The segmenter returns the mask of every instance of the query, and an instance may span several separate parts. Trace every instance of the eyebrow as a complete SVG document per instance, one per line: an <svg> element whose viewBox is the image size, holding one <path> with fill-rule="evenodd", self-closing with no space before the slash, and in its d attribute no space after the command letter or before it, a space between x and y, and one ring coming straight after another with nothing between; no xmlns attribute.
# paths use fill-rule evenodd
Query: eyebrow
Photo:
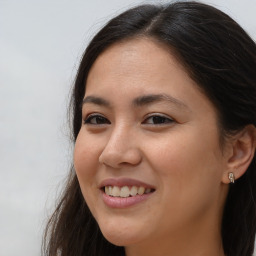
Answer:
<svg viewBox="0 0 256 256"><path fill-rule="evenodd" d="M179 100L169 95L165 94L149 94L147 95L143 95L136 98L132 101L132 104L136 107L140 107L148 105L153 103L164 102L168 102L176 105L183 108L189 109L189 108L186 104ZM105 99L100 97L91 95L92 96L87 96L87 97L83 99L82 104L84 104L89 103L107 107L109 108L111 107L111 103Z"/></svg>
<svg viewBox="0 0 256 256"><path fill-rule="evenodd" d="M138 107L147 105L152 103L163 102L168 102L177 105L178 107L187 108L189 107L186 104L179 100L169 95L165 94L150 94L148 95L141 96L139 97L134 99L133 101L133 105L138 106Z"/></svg>
<svg viewBox="0 0 256 256"><path fill-rule="evenodd" d="M100 97L94 96L87 96L87 97L83 99L82 104L90 103L102 106L109 107L110 107L111 103L110 105L110 102Z"/></svg>

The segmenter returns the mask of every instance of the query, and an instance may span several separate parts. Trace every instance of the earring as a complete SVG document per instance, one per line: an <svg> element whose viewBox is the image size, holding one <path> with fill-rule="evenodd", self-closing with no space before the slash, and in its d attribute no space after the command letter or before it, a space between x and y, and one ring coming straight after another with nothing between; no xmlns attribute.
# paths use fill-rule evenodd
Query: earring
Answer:
<svg viewBox="0 0 256 256"><path fill-rule="evenodd" d="M228 175L228 177L230 181L230 183L234 183L235 182L235 178L233 173L231 171Z"/></svg>

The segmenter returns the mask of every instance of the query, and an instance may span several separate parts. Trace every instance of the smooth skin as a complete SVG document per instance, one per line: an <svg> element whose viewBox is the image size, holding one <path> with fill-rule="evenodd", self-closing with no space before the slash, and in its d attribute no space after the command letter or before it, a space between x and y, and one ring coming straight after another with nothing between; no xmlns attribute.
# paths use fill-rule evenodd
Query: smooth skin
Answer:
<svg viewBox="0 0 256 256"><path fill-rule="evenodd" d="M224 205L228 190L228 174L231 170L238 179L246 170L254 154L253 133L250 128L221 145L216 111L213 105L189 76L181 64L164 46L149 38L138 38L115 44L109 48L99 56L90 70L86 85L85 101L82 111L81 129L76 141L74 156L75 168L83 195L104 236L113 244L125 246L126 256L149 256L153 255L164 256L170 255L175 256L224 256L221 239L221 222ZM154 186L156 190L145 201L127 208L119 209L109 207L102 201L102 192L99 187L100 183L107 178L132 178Z"/></svg>

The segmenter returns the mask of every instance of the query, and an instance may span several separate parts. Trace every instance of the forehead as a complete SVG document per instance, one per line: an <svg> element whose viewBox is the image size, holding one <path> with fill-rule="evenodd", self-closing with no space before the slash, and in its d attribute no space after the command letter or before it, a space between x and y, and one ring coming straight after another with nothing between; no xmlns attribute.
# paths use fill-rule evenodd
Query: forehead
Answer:
<svg viewBox="0 0 256 256"><path fill-rule="evenodd" d="M108 48L97 58L90 71L87 79L85 95L86 97L90 95L104 97L107 101L112 102L116 101L119 105L123 102L131 101L140 96L151 94L167 94L176 99L182 102L190 108L199 109L204 105L207 111L210 107L213 112L214 107L207 97L201 91L198 86L190 77L183 66L166 46L148 38L136 38L112 45Z"/></svg>
<svg viewBox="0 0 256 256"><path fill-rule="evenodd" d="M110 106L117 111L121 110L120 114L126 111L133 111L134 103L138 99L145 101L142 97L150 95L167 95L167 97L172 98L172 102L176 101L188 107L190 114L190 119L198 120L201 123L209 123L211 127L216 125L217 116L217 112L214 106L207 96L202 93L198 86L190 77L185 69L173 54L164 47L151 40L145 39L134 39L116 44L110 47L97 58L89 73L86 85L86 89L84 97L85 99L92 96L105 101ZM170 105L170 101L165 101L166 106L173 108L174 104ZM150 103L158 102L150 100ZM181 113L182 108L177 106L180 110Z"/></svg>
<svg viewBox="0 0 256 256"><path fill-rule="evenodd" d="M189 81L189 83L194 83L189 77L189 76L179 61L171 53L167 46L161 44L150 38L135 38L137 39L132 39L115 44L106 49L95 61L90 71L87 79L86 88L87 91L93 88L94 90L99 86L109 85L119 82L120 88L124 89L126 85L133 85L137 82L140 83L142 88L152 84L158 85L168 80L173 83L178 81L180 77Z"/></svg>

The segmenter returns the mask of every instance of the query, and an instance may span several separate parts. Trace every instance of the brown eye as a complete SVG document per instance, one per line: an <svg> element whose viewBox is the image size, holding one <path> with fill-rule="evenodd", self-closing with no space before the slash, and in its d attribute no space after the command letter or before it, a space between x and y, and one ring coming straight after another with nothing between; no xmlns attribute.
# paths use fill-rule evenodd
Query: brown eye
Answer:
<svg viewBox="0 0 256 256"><path fill-rule="evenodd" d="M145 119L143 123L144 124L160 125L163 124L169 124L174 122L175 121L170 118L168 118L164 116L158 115L153 115L155 116L151 116Z"/></svg>
<svg viewBox="0 0 256 256"><path fill-rule="evenodd" d="M91 115L84 121L84 124L101 125L104 124L110 124L109 120L104 117L100 115Z"/></svg>

